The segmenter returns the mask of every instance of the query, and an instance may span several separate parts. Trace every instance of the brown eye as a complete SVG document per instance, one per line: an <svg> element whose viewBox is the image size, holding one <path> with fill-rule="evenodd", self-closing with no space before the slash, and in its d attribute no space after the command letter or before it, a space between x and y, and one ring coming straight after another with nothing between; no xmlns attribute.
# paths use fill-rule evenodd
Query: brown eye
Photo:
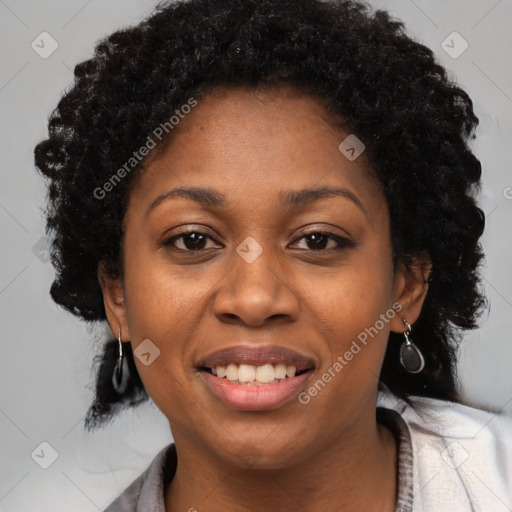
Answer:
<svg viewBox="0 0 512 512"><path fill-rule="evenodd" d="M321 250L326 248L331 238L321 233L313 233L304 237L309 249L316 250Z"/></svg>
<svg viewBox="0 0 512 512"><path fill-rule="evenodd" d="M298 239L300 241L304 241L305 246L299 248L312 251L321 251L338 250L347 247L352 247L354 244L347 239L331 233L323 232L311 232Z"/></svg>
<svg viewBox="0 0 512 512"><path fill-rule="evenodd" d="M207 234L202 232L196 231L191 231L176 235L170 238L163 243L163 245L172 247L178 250L187 251L199 251L205 249L208 241L213 239Z"/></svg>

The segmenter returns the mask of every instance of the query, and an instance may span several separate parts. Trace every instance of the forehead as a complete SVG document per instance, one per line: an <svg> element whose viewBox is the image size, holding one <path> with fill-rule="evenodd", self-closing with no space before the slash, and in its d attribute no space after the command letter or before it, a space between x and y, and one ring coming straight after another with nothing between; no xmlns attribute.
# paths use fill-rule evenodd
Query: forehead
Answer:
<svg viewBox="0 0 512 512"><path fill-rule="evenodd" d="M369 209L380 209L383 196L363 154L352 162L339 150L339 146L350 134L318 99L292 88L284 88L262 91L240 88L223 88L198 99L198 104L177 126L167 147L156 159L148 164L133 192L136 198L146 202L172 188L189 186L212 187L220 191L229 204L249 200L255 203L263 203L282 198L282 191L323 186L343 187L351 190L367 203Z"/></svg>

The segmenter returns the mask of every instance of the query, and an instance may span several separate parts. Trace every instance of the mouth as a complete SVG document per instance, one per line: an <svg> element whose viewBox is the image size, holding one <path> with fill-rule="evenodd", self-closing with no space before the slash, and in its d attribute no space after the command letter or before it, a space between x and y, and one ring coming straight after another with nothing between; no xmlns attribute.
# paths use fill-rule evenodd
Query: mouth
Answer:
<svg viewBox="0 0 512 512"><path fill-rule="evenodd" d="M304 383L315 370L315 364L313 360L287 348L275 346L257 347L238 346L218 351L204 358L196 367L208 389L227 406L239 410L270 410L275 409L285 404L298 394Z"/></svg>
<svg viewBox="0 0 512 512"><path fill-rule="evenodd" d="M207 367L200 367L197 369L208 373L220 379L224 379L231 382L239 385L256 386L275 384L282 380L297 377L311 370L312 368L298 370L295 365L282 363L275 364L267 363L260 365L256 365L230 363L226 365L218 365L211 368Z"/></svg>

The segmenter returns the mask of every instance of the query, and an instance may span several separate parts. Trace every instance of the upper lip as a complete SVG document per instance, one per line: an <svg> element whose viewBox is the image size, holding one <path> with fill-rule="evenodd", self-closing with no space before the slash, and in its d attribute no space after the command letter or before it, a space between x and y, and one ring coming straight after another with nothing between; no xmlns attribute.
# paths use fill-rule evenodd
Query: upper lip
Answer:
<svg viewBox="0 0 512 512"><path fill-rule="evenodd" d="M245 364L257 366L268 363L273 364L279 364L292 365L296 367L297 371L308 370L314 368L314 363L313 359L300 354L293 350L282 346L272 345L253 347L245 345L238 345L218 350L202 358L197 366L200 368L213 368L220 365L225 366L229 364Z"/></svg>

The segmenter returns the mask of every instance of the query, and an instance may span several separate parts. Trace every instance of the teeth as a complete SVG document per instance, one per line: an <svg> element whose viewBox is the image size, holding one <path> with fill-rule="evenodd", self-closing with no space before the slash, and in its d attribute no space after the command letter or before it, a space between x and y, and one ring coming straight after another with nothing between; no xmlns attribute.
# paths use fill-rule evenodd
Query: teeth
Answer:
<svg viewBox="0 0 512 512"><path fill-rule="evenodd" d="M295 376L296 372L296 367L292 365L285 365L281 363L274 365L269 363L259 366L244 364L237 365L235 364L230 364L226 366L219 365L211 369L213 375L215 375L219 378L225 378L230 381L238 381L241 383L250 383L255 382L264 384L272 382L278 379L291 378Z"/></svg>
<svg viewBox="0 0 512 512"><path fill-rule="evenodd" d="M296 372L296 367L291 365L290 366L286 366L286 373L287 377L294 377Z"/></svg>
<svg viewBox="0 0 512 512"><path fill-rule="evenodd" d="M233 381L238 380L238 366L234 364L229 364L226 369L226 374L225 376L228 380Z"/></svg>
<svg viewBox="0 0 512 512"><path fill-rule="evenodd" d="M256 372L256 381L263 383L267 383L275 380L275 370L272 364L265 364L257 367Z"/></svg>
<svg viewBox="0 0 512 512"><path fill-rule="evenodd" d="M284 364L277 364L275 367L275 376L277 379L281 379L286 377L286 372L287 374L286 367Z"/></svg>
<svg viewBox="0 0 512 512"><path fill-rule="evenodd" d="M238 380L241 382L251 382L255 380L256 376L256 370L254 366L253 365L241 364L238 369Z"/></svg>

